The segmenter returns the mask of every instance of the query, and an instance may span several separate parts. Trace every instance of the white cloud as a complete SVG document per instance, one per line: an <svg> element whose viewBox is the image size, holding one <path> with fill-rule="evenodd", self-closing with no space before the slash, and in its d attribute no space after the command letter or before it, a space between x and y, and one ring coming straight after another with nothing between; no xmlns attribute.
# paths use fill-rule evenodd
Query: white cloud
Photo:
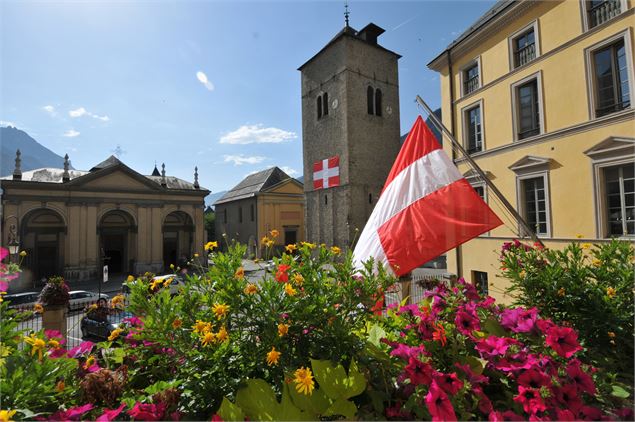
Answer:
<svg viewBox="0 0 635 422"><path fill-rule="evenodd" d="M42 107L42 109L52 116L56 116L57 114L57 113L54 106L50 105L45 105L47 106Z"/></svg>
<svg viewBox="0 0 635 422"><path fill-rule="evenodd" d="M213 91L215 87L214 86L208 79L207 75L203 72L199 70L196 74L198 81L202 83L209 91Z"/></svg>
<svg viewBox="0 0 635 422"><path fill-rule="evenodd" d="M10 121L8 121L0 120L0 126L7 126L16 127L15 123Z"/></svg>
<svg viewBox="0 0 635 422"><path fill-rule="evenodd" d="M247 164L257 164L262 162L267 158L260 156L246 156L242 155L224 155L224 162L232 162L236 166Z"/></svg>
<svg viewBox="0 0 635 422"><path fill-rule="evenodd" d="M281 166L280 169L290 176L292 177L299 174L296 170L290 167L286 166Z"/></svg>
<svg viewBox="0 0 635 422"><path fill-rule="evenodd" d="M257 125L246 125L242 126L236 130L223 135L220 139L220 144L241 144L264 143L280 143L294 139L298 136L294 133L273 127L265 127L261 124Z"/></svg>
<svg viewBox="0 0 635 422"><path fill-rule="evenodd" d="M101 116L98 115L90 112L85 109L84 107L80 107L80 108L74 110L70 110L69 112L69 116L73 118L79 118L77 117L87 116L106 122L110 120L110 119L107 115Z"/></svg>
<svg viewBox="0 0 635 422"><path fill-rule="evenodd" d="M70 117L75 118L80 117L87 114L87 110L83 107L81 107L75 110L71 110L69 111L69 115Z"/></svg>
<svg viewBox="0 0 635 422"><path fill-rule="evenodd" d="M67 130L63 135L65 137L72 137L70 138L76 137L80 135L80 132L77 131L73 129L69 129L71 130Z"/></svg>

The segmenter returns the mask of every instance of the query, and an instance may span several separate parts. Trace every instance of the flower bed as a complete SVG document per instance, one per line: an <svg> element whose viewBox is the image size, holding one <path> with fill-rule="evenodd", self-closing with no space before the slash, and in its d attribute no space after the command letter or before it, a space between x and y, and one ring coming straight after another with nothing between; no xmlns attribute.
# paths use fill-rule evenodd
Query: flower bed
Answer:
<svg viewBox="0 0 635 422"><path fill-rule="evenodd" d="M630 403L618 386L581 356L585 350L573 328L556 324L532 307L508 308L495 304L492 298L479 296L471 285L461 282L451 288L437 287L417 305L395 306L381 313L382 293L397 282L382 271L374 274L371 261L361 273L353 270L350 255L342 256L340 249L304 243L288 246L272 272L257 282L246 277L241 262L245 246L233 245L227 253L213 253L214 245L207 245L215 264L202 276L190 276L179 294L170 296L170 280L152 282L149 273L129 283L130 294L126 310L134 315L104 343L85 342L72 350L65 350L61 334L54 332L22 333L17 330L17 314L1 302L0 391L3 409L0 418L128 420L211 420L425 419L440 420L465 419L631 419ZM113 306L122 307L121 299L113 299Z"/></svg>

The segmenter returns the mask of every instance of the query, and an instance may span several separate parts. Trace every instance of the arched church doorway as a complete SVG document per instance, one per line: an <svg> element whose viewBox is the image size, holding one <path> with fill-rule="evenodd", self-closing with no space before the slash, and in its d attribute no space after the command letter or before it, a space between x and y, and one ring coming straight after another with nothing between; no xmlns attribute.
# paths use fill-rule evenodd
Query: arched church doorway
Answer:
<svg viewBox="0 0 635 422"><path fill-rule="evenodd" d="M175 266L184 267L189 259L192 257L192 248L194 229L193 221L189 215L182 211L175 211L167 215L163 224L163 264L166 272L172 263Z"/></svg>
<svg viewBox="0 0 635 422"><path fill-rule="evenodd" d="M133 270L136 253L135 246L136 227L134 223L134 219L126 212L121 210L114 210L108 212L102 216L99 225L100 246L101 258L104 265L108 265L109 273L114 274L129 273Z"/></svg>
<svg viewBox="0 0 635 422"><path fill-rule="evenodd" d="M46 278L57 275L63 275L64 257L64 245L66 234L66 226L64 220L57 212L50 209L40 209L29 212L23 219L21 225L21 239L20 237L21 248L27 252L27 255L23 265L31 271L35 280Z"/></svg>

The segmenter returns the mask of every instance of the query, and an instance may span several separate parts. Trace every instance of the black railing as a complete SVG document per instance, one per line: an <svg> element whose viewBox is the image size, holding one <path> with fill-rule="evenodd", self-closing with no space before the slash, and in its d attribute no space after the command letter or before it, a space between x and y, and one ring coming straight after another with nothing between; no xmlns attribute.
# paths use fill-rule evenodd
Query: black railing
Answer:
<svg viewBox="0 0 635 422"><path fill-rule="evenodd" d="M618 102L607 106L601 107L596 108L596 117L600 117L606 115L626 109L630 107L630 101L624 101L622 102Z"/></svg>
<svg viewBox="0 0 635 422"><path fill-rule="evenodd" d="M621 0L607 0L592 7L588 9L589 23L589 27L592 28L598 25L600 25L618 15L621 13Z"/></svg>
<svg viewBox="0 0 635 422"><path fill-rule="evenodd" d="M531 43L533 44L529 44L515 52L515 67L519 67L524 65L530 62L536 58L536 47L535 43Z"/></svg>
<svg viewBox="0 0 635 422"><path fill-rule="evenodd" d="M479 79L478 74L464 81L464 94L468 94L474 91L479 88Z"/></svg>
<svg viewBox="0 0 635 422"><path fill-rule="evenodd" d="M519 140L527 138L533 136L537 135L540 133L540 129L541 128L537 127L536 128L526 129L528 130L520 131L518 134L518 138Z"/></svg>
<svg viewBox="0 0 635 422"><path fill-rule="evenodd" d="M469 147L468 147L467 151L469 155L470 154L476 153L482 151L482 146L480 145L473 145Z"/></svg>

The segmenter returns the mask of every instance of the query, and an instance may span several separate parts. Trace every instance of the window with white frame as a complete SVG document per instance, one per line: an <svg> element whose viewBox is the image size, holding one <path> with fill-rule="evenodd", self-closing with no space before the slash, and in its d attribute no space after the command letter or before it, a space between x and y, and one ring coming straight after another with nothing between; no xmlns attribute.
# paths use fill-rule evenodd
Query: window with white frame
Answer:
<svg viewBox="0 0 635 422"><path fill-rule="evenodd" d="M544 130L543 123L543 103L541 89L541 73L539 72L512 85L512 107L514 111L514 139L520 140L541 134Z"/></svg>
<svg viewBox="0 0 635 422"><path fill-rule="evenodd" d="M467 132L466 133L466 140L467 152L471 154L473 153L482 151L483 145L481 109L480 104L465 111L466 125Z"/></svg>
<svg viewBox="0 0 635 422"><path fill-rule="evenodd" d="M509 42L511 67L513 69L523 66L531 62L540 56L538 29L537 21L534 22L514 34L509 38Z"/></svg>
<svg viewBox="0 0 635 422"><path fill-rule="evenodd" d="M549 178L548 176L552 160L548 158L533 156L528 155L514 163L509 168L517 174L517 199L519 212L526 222L529 227L536 235L552 237L550 215ZM521 232L526 231L521 228Z"/></svg>
<svg viewBox="0 0 635 422"><path fill-rule="evenodd" d="M605 219L606 237L635 235L635 166L631 163L603 168L603 189L605 205L606 209Z"/></svg>
<svg viewBox="0 0 635 422"><path fill-rule="evenodd" d="M462 70L462 83L463 95L467 95L474 91L480 87L480 69L479 62L477 59Z"/></svg>
<svg viewBox="0 0 635 422"><path fill-rule="evenodd" d="M625 0L586 0L581 3L583 8L585 24L587 30L593 28L606 22L621 14L626 8Z"/></svg>
<svg viewBox="0 0 635 422"><path fill-rule="evenodd" d="M593 88L592 90L594 99L593 107L595 112L595 117L599 117L631 107L630 83L629 78L629 69L625 39L620 37L609 44L597 48L591 52L591 73Z"/></svg>

